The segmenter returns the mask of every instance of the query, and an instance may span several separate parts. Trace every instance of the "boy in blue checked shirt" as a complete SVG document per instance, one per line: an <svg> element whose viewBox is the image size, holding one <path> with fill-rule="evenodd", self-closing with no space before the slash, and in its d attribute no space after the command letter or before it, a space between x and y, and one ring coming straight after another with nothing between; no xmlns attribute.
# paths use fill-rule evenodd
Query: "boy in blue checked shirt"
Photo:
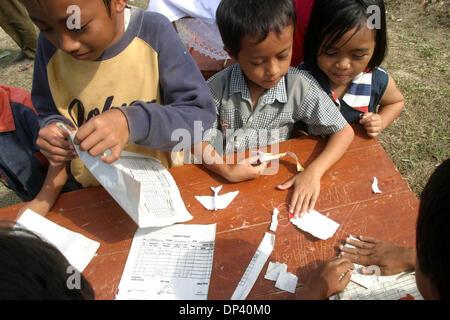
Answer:
<svg viewBox="0 0 450 320"><path fill-rule="evenodd" d="M216 12L216 19L226 51L239 62L216 74L208 80L208 85L215 101L217 118L212 130L205 135L201 148L201 159L205 167L232 182L238 182L258 177L265 165L252 165L251 160L235 165L227 165L219 154L237 152L250 148L262 147L290 139L296 121L302 121L311 135L330 135L325 149L305 170L277 187L282 191L294 187L290 202L290 210L296 217L301 216L314 207L320 191L320 178L343 154L353 140L354 132L326 94L310 74L290 67L292 52L294 30L296 22L295 9L292 0L222 0ZM195 156L199 158L200 147L195 149Z"/></svg>

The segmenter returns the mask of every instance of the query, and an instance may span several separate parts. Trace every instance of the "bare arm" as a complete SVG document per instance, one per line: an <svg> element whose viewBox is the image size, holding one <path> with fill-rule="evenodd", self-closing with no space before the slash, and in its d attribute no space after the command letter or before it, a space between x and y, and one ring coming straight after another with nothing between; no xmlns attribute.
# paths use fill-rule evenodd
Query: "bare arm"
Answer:
<svg viewBox="0 0 450 320"><path fill-rule="evenodd" d="M48 212L52 208L58 197L68 178L67 168L65 162L61 165L55 166L49 165L46 177L43 185L40 191L36 197L30 202L20 209L17 219L26 209L30 209L39 214L45 216Z"/></svg>
<svg viewBox="0 0 450 320"><path fill-rule="evenodd" d="M278 186L278 188L284 190L294 186L294 190L290 202L290 210L296 217L301 216L309 210L313 209L314 207L320 191L320 180L324 173L336 162L341 158L353 140L354 134L352 127L347 123L344 128L330 137L325 148L319 156L302 172L291 178L283 184Z"/></svg>

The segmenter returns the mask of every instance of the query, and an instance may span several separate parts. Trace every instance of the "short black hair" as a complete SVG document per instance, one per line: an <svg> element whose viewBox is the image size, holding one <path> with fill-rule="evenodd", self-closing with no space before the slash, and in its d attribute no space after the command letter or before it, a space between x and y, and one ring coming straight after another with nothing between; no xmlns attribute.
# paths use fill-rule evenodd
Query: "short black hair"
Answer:
<svg viewBox="0 0 450 320"><path fill-rule="evenodd" d="M281 33L284 28L292 24L295 31L296 19L296 14L294 5L292 0L222 0L219 5L216 12L216 21L225 47L236 57L241 49L241 39L247 35L254 36L260 39L260 41L264 41L270 31Z"/></svg>
<svg viewBox="0 0 450 320"><path fill-rule="evenodd" d="M67 260L58 249L35 234L21 227L13 221L1 220L0 223L0 300L81 300L94 299L95 295L91 285L80 272L79 284L79 288L69 288L70 278L75 272L74 268L69 269L71 266Z"/></svg>
<svg viewBox="0 0 450 320"><path fill-rule="evenodd" d="M317 61L317 57L324 53L328 48L332 46L347 32L355 28L358 30L366 24L368 19L372 22L373 15L380 13L378 19L373 19L380 24L375 28L376 34L375 42L376 41L374 53L368 65L369 71L381 65L384 59L387 51L387 37L385 7L383 0L315 0L311 13L310 18L305 36L303 50L305 66L314 74L320 73L319 67ZM376 11L371 10L376 7Z"/></svg>
<svg viewBox="0 0 450 320"><path fill-rule="evenodd" d="M439 299L450 299L450 257L449 259L450 248L450 158L442 163L434 172L428 181L421 194L418 219L416 229L416 240L417 258L420 270L425 275L431 280L433 285L437 290L439 295Z"/></svg>

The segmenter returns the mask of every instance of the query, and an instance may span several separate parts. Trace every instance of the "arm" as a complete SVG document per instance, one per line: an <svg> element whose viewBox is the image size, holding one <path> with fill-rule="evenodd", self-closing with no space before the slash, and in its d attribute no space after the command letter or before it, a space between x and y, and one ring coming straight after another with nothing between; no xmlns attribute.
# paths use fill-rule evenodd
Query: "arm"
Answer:
<svg viewBox="0 0 450 320"><path fill-rule="evenodd" d="M256 165L252 165L252 163L256 162L256 159L248 158L238 164L232 165L225 163L223 157L217 154L213 146L207 142L203 142L194 146L193 151L196 159L200 159L203 166L209 170L221 176L231 183L239 182L257 178L266 166L267 164L263 163Z"/></svg>
<svg viewBox="0 0 450 320"><path fill-rule="evenodd" d="M58 166L49 165L49 166L45 180L41 189L37 196L31 201L19 210L17 219L26 209L30 209L44 217L53 206L68 178L66 163Z"/></svg>
<svg viewBox="0 0 450 320"><path fill-rule="evenodd" d="M39 37L34 66L32 90L31 95L32 102L39 115L39 123L40 129L38 137L35 141L41 152L49 161L52 165L57 166L61 165L65 162L74 159L75 152L71 143L68 139L68 135L60 129L56 127L56 122L61 121L71 125L69 120L60 114L57 109L53 100L49 85L47 73L47 63L56 50L44 36L40 35Z"/></svg>
<svg viewBox="0 0 450 320"><path fill-rule="evenodd" d="M404 108L405 103L404 98L402 94L398 89L394 80L390 74L388 84L385 92L380 101L380 106L378 114L370 113L365 113L360 121L360 122L364 127L368 135L373 138L377 136L397 118L400 114Z"/></svg>
<svg viewBox="0 0 450 320"><path fill-rule="evenodd" d="M172 151L175 146L185 149L190 148L193 144L201 142L202 134L194 134L195 123L201 124L203 130L210 128L216 117L214 103L205 81L198 67L167 18L154 12L145 12L140 37L150 45L158 54L158 65L157 69L161 91L162 103L138 101L129 106L107 111L91 119L78 130L75 143L80 144L81 150L88 150L92 156L97 156L110 148L112 152L111 156L101 158L109 163L118 159L126 143L135 143L164 151ZM183 140L172 139L172 135L181 129L184 133Z"/></svg>
<svg viewBox="0 0 450 320"><path fill-rule="evenodd" d="M346 243L353 245L355 248L346 247L341 245L339 248L342 256L355 263L367 266L376 265L380 267L382 275L389 275L396 274L408 270L415 270L415 265L416 251L414 247L401 247L370 237L364 236L360 236L359 241L350 239L346 239Z"/></svg>
<svg viewBox="0 0 450 320"><path fill-rule="evenodd" d="M341 158L353 140L354 134L353 130L349 124L346 124L343 129L336 133L331 135L324 149L318 157L302 172L291 178L286 182L278 186L278 188L284 190L293 186L294 190L291 197L290 204L290 210L296 217L301 216L309 210L313 209L320 191L320 180L324 173L336 162Z"/></svg>

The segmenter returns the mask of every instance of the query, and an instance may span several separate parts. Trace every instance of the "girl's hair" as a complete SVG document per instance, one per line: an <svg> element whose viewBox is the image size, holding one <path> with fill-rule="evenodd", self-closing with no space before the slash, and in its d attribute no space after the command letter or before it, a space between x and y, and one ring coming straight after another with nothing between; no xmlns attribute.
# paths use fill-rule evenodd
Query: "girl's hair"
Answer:
<svg viewBox="0 0 450 320"><path fill-rule="evenodd" d="M370 28L375 27L376 35L376 41L374 53L368 65L369 70L372 70L381 64L386 54L387 48L386 22L384 0L315 0L311 14L305 37L303 50L305 66L314 73L319 73L319 68L317 62L317 57L322 54L336 43L344 34L353 29L359 30L370 23L376 22Z"/></svg>
<svg viewBox="0 0 450 320"><path fill-rule="evenodd" d="M296 14L294 5L292 0L222 0L219 5L216 12L216 21L225 47L236 57L240 51L242 38L247 35L256 36L261 42L265 40L269 32L273 31L279 34L286 26L293 25L295 30L296 20Z"/></svg>

